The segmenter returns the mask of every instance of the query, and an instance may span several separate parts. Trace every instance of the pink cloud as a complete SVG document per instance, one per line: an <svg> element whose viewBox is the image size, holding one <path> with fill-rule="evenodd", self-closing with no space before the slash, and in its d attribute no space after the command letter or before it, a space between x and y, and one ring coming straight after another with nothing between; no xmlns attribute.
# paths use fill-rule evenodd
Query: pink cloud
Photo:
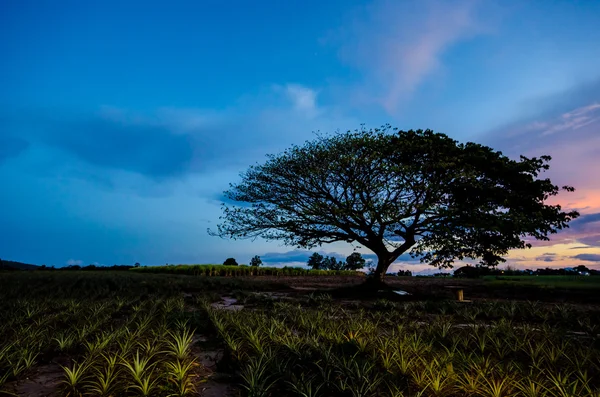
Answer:
<svg viewBox="0 0 600 397"><path fill-rule="evenodd" d="M361 96L367 95L391 113L396 111L399 105L410 97L419 86L429 77L441 69L441 56L451 47L461 41L485 31L484 25L477 18L478 1L462 0L452 2L429 0L417 2L377 1L353 17L348 30L341 32L342 39L340 54L343 59L364 73L364 81L358 89Z"/></svg>
<svg viewBox="0 0 600 397"><path fill-rule="evenodd" d="M534 120L513 125L506 129L493 132L493 147L501 149L508 155L514 158L521 154L528 156L550 155L552 159L550 163L550 169L540 176L550 178L554 184L561 186L566 185L575 186L575 193L564 192L548 200L548 204L559 204L565 209L578 211L582 214L580 218L572 222L569 228L550 236L550 241L528 240L533 244L534 249L542 247L547 251L551 246L553 252L564 251L551 262L537 261L524 251L526 257L521 261L514 259L514 255L521 255L515 252L511 253L511 263L532 267L543 265L553 267L580 264L581 260L573 251L564 252L566 246L580 246L586 255L600 255L600 179L596 176L600 175L600 110L599 95L588 99L587 104L573 107L542 118L538 117Z"/></svg>

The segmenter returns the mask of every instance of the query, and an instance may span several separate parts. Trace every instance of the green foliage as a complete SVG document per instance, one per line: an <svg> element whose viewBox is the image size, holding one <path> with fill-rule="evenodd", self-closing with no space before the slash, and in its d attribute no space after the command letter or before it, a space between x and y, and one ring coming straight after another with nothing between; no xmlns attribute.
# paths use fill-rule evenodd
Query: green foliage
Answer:
<svg viewBox="0 0 600 397"><path fill-rule="evenodd" d="M201 366L199 356L215 346L223 350L217 364L218 371L232 375L233 395L258 396L421 396L425 397L492 396L561 396L598 397L600 390L600 308L591 305L549 304L540 302L475 300L467 305L452 301L393 302L381 299L352 306L327 294L313 292L291 302L293 295L264 306L249 306L238 312L211 306L211 302L243 289L236 278L224 279L148 273L141 268L127 272L99 273L81 271L49 274L42 272L14 272L0 279L0 394L12 395L10 386L36 377L36 366L59 360L63 365L59 396L123 396L146 395L159 397L199 395L209 371ZM251 279L245 281L243 292L260 289ZM205 295L206 289L221 292L215 296ZM209 342L197 342L201 336Z"/></svg>
<svg viewBox="0 0 600 397"><path fill-rule="evenodd" d="M223 204L223 222L213 234L230 238L249 238L262 237L269 240L282 240L285 244L308 248L339 241L356 242L374 252L379 257L375 275L381 278L391 263L401 254L407 252L434 266L451 267L454 259L477 258L483 266L496 266L510 249L531 247L524 237L547 240L549 235L567 227L570 221L578 216L578 212L563 212L560 206L546 204L549 198L562 191L548 179L541 179L540 174L549 168L550 156L512 159L489 147L474 143L460 143L445 135L428 130L402 131L385 126L381 129L361 130L320 137L301 146L293 146L280 155L271 155L265 163L250 167L242 176L242 181L225 192L227 198L238 205ZM566 186L561 190L574 191L572 187Z"/></svg>
<svg viewBox="0 0 600 397"><path fill-rule="evenodd" d="M379 311L349 310L333 301L330 297L311 293L305 307L280 303L271 310L229 312L217 309L209 309L211 319L220 329L220 338L236 340L231 352L242 358L237 365L242 374L242 385L248 395L351 396L418 396L431 397L470 396L567 396L596 397L600 388L600 345L597 341L591 346L588 338L583 335L577 336L570 317L576 315L599 319L600 311L582 311L572 307L516 302L473 302L469 305L452 302L412 302L391 304L378 301ZM465 325L460 316L470 317Z"/></svg>
<svg viewBox="0 0 600 397"><path fill-rule="evenodd" d="M50 361L53 357L69 355L72 361L61 366L63 374L55 394L67 396L184 396L196 395L196 386L202 382L198 374L202 369L192 353L194 331L190 324L199 325L198 314L183 311L184 301L182 295L187 283L168 275L159 277L149 274L72 272L51 274L18 272L7 275L8 280L0 278L0 395L11 395L11 389L4 389L6 382L19 381L35 375L34 368L39 361ZM208 326L207 318L204 327Z"/></svg>

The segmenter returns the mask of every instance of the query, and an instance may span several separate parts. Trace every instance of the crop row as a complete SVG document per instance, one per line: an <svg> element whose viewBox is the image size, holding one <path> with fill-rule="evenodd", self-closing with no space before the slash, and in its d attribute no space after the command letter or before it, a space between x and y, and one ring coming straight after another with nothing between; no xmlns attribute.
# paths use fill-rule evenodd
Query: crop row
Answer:
<svg viewBox="0 0 600 397"><path fill-rule="evenodd" d="M444 315L422 317L417 304L402 304L384 311L351 310L329 303L325 297L322 304L311 309L299 305L277 302L268 310L230 312L206 307L219 336L226 347L226 360L232 369L239 371L241 383L249 396L292 395L305 396L535 396L598 396L600 392L600 340L593 327L586 333L574 334L569 332L568 324L546 322L534 326L501 318L496 321L465 323L448 307Z"/></svg>
<svg viewBox="0 0 600 397"><path fill-rule="evenodd" d="M202 367L191 353L194 332L184 311L183 297L134 299L128 300L114 297L103 301L78 300L57 300L47 301L28 299L14 301L2 307L0 326L0 391L4 384L16 379L22 379L39 363L47 363L57 356L63 374L60 388L63 394L73 396L83 395L106 396L122 395L161 396L185 396L195 392L200 380L199 375Z"/></svg>

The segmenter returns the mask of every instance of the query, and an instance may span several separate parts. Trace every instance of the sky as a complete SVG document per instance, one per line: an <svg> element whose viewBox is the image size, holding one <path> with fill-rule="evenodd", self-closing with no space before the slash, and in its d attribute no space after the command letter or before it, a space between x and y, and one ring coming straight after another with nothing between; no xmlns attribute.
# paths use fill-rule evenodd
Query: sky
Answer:
<svg viewBox="0 0 600 397"><path fill-rule="evenodd" d="M527 250L510 251L507 264L522 268L600 265L600 31L600 1L447 0L400 1L314 0L266 1L119 1L0 1L0 247L2 259L60 266L71 264L108 264L222 263L228 256L246 264L253 255L260 255L266 264L303 264L311 253L275 242L224 240L206 233L219 222L222 193L249 166L266 160L265 156L314 138L316 130L327 133L390 124L404 130L429 128L461 141L473 141L491 146L512 157L552 155L551 168L545 175L558 185L573 185L577 191L555 198L566 209L578 209L582 215L569 229ZM390 270L432 271L429 267L404 256ZM351 244L325 245L315 250L343 258L354 250Z"/></svg>

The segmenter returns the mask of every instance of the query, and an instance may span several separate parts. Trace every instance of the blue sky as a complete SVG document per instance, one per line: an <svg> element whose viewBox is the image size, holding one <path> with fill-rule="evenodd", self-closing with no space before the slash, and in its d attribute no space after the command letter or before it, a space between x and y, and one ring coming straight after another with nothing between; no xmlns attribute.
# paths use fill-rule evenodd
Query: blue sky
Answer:
<svg viewBox="0 0 600 397"><path fill-rule="evenodd" d="M554 158L549 176L558 183L575 185L577 192L559 199L564 206L581 210L584 221L545 244L509 255L509 263L520 266L579 264L594 265L600 261L600 183L596 177L600 167L600 83L600 1L370 1L334 0L325 2L309 1L126 1L5 1L0 6L0 147L0 258L59 265L70 263L219 263L231 255L246 263L256 253L275 263L296 263L308 253L264 241L227 241L208 236L205 230L218 222L221 192L249 166L291 145L313 138L313 131L331 132L390 123L402 129L431 128L460 140L472 140L491 145L513 156L551 154ZM353 248L342 244L323 247L322 251L346 256ZM397 267L424 268L402 258Z"/></svg>

